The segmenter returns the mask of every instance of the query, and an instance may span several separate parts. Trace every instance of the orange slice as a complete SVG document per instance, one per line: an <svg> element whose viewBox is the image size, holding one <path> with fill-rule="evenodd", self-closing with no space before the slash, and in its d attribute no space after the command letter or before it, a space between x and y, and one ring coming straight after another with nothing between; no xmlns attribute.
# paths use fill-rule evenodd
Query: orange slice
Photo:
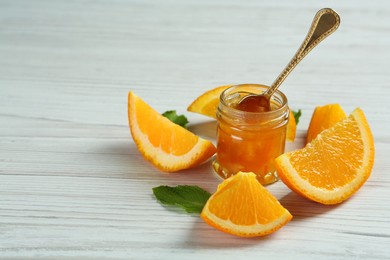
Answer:
<svg viewBox="0 0 390 260"><path fill-rule="evenodd" d="M194 100L187 109L188 111L197 113L211 117L215 119L216 119L216 114L220 96L223 91L228 88L232 86L233 85L227 85L223 86L217 87L204 93Z"/></svg>
<svg viewBox="0 0 390 260"><path fill-rule="evenodd" d="M276 166L279 176L288 187L305 197L314 201L324 204L337 204L347 199L351 196L363 185L370 175L373 166L374 158L374 140L368 123L362 110L358 108L353 111L349 117L337 123L332 127L322 132L302 149L284 154L280 156L276 159Z"/></svg>
<svg viewBox="0 0 390 260"><path fill-rule="evenodd" d="M263 236L274 232L279 229L290 221L292 217L288 210L284 208L274 196L258 182L254 173L240 172L223 181L219 186L217 190L209 199L203 209L201 215L202 219L210 225L224 232L238 236L247 237Z"/></svg>
<svg viewBox="0 0 390 260"><path fill-rule="evenodd" d="M317 106L314 111L310 122L308 130L306 139L306 143L308 143L324 130L329 128L338 122L348 117L342 108L339 104L329 104L322 106Z"/></svg>
<svg viewBox="0 0 390 260"><path fill-rule="evenodd" d="M217 87L204 93L194 100L187 109L188 111L198 113L216 119L216 114L219 103L219 99L222 92L233 85L226 85L224 86ZM295 119L291 110L289 115L290 119L287 126L287 131L286 136L288 141L292 142L295 140L296 132L296 124Z"/></svg>
<svg viewBox="0 0 390 260"><path fill-rule="evenodd" d="M215 146L210 142L199 137L182 127L172 122L157 112L140 98L130 91L128 97L128 116L131 133L139 151L144 157L157 167L163 171L167 171L171 172L189 168L197 165L203 162L212 156L216 151Z"/></svg>
<svg viewBox="0 0 390 260"><path fill-rule="evenodd" d="M294 115L292 112L291 108L290 110L289 115L289 120L287 125L286 138L287 141L292 142L295 140L296 136L296 132L297 126Z"/></svg>

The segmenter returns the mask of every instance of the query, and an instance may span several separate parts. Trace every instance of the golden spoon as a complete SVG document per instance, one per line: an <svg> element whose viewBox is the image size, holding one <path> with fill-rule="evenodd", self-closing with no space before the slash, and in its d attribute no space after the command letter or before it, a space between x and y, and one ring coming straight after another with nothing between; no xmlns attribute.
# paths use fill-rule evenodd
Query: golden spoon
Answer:
<svg viewBox="0 0 390 260"><path fill-rule="evenodd" d="M270 103L270 98L289 74L302 59L316 46L324 39L332 33L339 27L340 21L339 15L333 10L329 8L324 8L317 12L314 18L308 33L300 47L296 53L285 68L279 75L268 90L261 94L250 94L241 99L235 108L250 112L262 112L271 110Z"/></svg>

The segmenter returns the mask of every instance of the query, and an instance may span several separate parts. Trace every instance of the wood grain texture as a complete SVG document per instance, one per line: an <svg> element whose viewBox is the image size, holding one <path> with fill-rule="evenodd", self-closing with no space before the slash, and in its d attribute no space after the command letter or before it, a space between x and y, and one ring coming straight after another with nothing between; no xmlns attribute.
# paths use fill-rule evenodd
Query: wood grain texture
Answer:
<svg viewBox="0 0 390 260"><path fill-rule="evenodd" d="M148 1L128 0L98 1L0 0L0 259L103 259L107 258L140 259L214 259L218 256L228 259L279 259L389 259L390 255L390 125L390 75L389 71L390 49L390 4L386 1L313 1L305 0L259 1L207 0L193 1ZM186 107L201 93L219 85L254 82L270 84L286 64L299 46L316 11L324 6L338 10L342 20L338 31L322 43L295 69L282 86L292 108L301 108L303 112L296 142L288 145L287 150L301 148L314 106L335 102L340 103L348 113L358 106L362 107L371 125L375 140L376 152L374 169L367 183L349 200L338 206L323 206L299 197L280 182L270 186L270 190L295 217L289 224L275 234L259 239L242 239L222 233L208 226L199 217L161 206L153 197L151 188L160 185L194 184L213 192L221 180L213 173L209 163L190 170L171 174L162 173L143 160L130 136L127 120L127 94L130 89L159 111L174 109L186 114L191 122L190 129L200 135L215 141L215 123L201 116L185 112Z"/></svg>

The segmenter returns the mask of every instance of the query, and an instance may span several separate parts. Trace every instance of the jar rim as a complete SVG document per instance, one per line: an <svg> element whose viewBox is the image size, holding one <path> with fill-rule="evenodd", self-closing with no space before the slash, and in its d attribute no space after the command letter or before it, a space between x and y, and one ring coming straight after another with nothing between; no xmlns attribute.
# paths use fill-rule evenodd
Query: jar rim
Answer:
<svg viewBox="0 0 390 260"><path fill-rule="evenodd" d="M221 94L219 99L221 104L226 108L228 108L230 113L236 114L238 116L244 116L242 115L253 117L273 117L277 116L281 113L284 113L288 107L288 102L287 98L285 94L279 90L275 91L271 98L277 102L281 100L283 102L279 102L280 105L281 106L274 110L263 112L251 112L240 110L231 106L226 102L226 99L230 93L230 95L241 92L231 92L238 89L246 89L244 88L253 89L260 89L264 91L258 93L245 91L245 93L252 94L259 94L265 91L271 87L264 85L260 84L248 83L246 84L242 84L234 85L224 90Z"/></svg>

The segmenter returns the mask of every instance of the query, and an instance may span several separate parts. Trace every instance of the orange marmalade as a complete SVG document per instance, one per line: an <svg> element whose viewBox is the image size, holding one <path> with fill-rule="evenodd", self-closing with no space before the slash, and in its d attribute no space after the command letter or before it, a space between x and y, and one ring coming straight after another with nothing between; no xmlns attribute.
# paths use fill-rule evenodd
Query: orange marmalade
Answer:
<svg viewBox="0 0 390 260"><path fill-rule="evenodd" d="M236 106L241 99L249 94L260 94L267 90L269 87L263 85L253 84L244 84L231 87L225 90L220 97L220 101L217 112L218 127L217 134L217 154L213 166L214 169L221 177L226 178L241 171L255 173L261 184L270 184L278 180L273 160L284 152L289 111L286 97L281 91L276 91L271 98L271 111L263 112L250 112L237 109Z"/></svg>

